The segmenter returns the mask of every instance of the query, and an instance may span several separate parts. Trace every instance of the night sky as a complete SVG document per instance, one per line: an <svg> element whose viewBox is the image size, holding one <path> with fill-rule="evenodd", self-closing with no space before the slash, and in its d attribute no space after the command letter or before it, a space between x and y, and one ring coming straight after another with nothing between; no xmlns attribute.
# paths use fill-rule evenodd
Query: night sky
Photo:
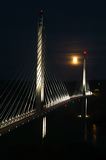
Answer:
<svg viewBox="0 0 106 160"><path fill-rule="evenodd" d="M36 1L36 0L23 1L18 0L18 1L5 0L0 2L0 73L1 79L6 79L10 78L15 71L23 64L28 67L34 58L36 51L37 22L40 9L44 9L44 19L46 39L46 51L48 56L49 64L51 66L51 70L58 76L64 80L78 80L81 75L81 66L77 67L70 66L66 64L67 56L72 53L81 53L85 49L89 50L88 51L87 63L88 67L88 78L93 80L98 79L106 79L106 17L106 1L101 1L91 0L80 1L72 0L74 1L60 0L53 1L49 0Z"/></svg>

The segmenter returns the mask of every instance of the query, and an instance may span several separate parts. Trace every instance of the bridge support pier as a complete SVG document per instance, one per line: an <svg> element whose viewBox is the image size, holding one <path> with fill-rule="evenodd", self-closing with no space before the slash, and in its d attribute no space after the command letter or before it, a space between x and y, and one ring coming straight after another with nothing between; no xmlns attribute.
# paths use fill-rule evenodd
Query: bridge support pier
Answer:
<svg viewBox="0 0 106 160"><path fill-rule="evenodd" d="M87 90L87 86L86 73L86 56L87 52L85 50L83 53L83 83L82 81L83 85L82 83L83 91L82 89L84 98L83 100L84 102L82 108L83 108L82 111L82 117L86 118L87 116L88 118L87 111L87 97L85 97L86 95Z"/></svg>
<svg viewBox="0 0 106 160"><path fill-rule="evenodd" d="M83 100L82 105L82 110L81 117L83 118L87 118L88 116L87 112L88 102L88 98L87 97L83 97L83 98L82 102Z"/></svg>
<svg viewBox="0 0 106 160"><path fill-rule="evenodd" d="M88 117L87 111L87 107L88 103L87 105L88 101L88 100L86 96L87 89L87 85L86 74L86 57L87 53L85 50L83 53L83 70L82 83L82 89L83 97L83 101L81 109L81 113L82 111L81 115L77 116L79 117L86 118Z"/></svg>
<svg viewBox="0 0 106 160"><path fill-rule="evenodd" d="M44 100L44 56L43 41L43 12L41 9L40 16L38 26L38 33L37 48L37 62L36 77L36 106L37 112L39 115L42 114L43 110ZM43 117L42 126L42 137L43 139L46 135L46 117Z"/></svg>

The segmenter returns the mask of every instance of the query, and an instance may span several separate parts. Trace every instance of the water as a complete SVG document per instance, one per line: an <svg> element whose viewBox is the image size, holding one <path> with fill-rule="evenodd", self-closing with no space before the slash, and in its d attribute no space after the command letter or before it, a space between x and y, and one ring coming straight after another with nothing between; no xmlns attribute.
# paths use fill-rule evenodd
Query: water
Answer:
<svg viewBox="0 0 106 160"><path fill-rule="evenodd" d="M106 159L106 123L105 94L101 94L100 96L94 97L88 99L88 103L85 103L89 106L86 106L88 114L90 117L85 120L77 117L81 112L84 104L84 100L78 100L74 101L69 104L55 110L49 113L45 119L44 117L44 122L42 117L38 119L33 120L26 124L15 129L0 137L0 148L1 146L0 155L2 157L7 157L13 159L26 159L30 160L31 159L84 159L88 159L101 160ZM43 127L44 132L43 139L42 136L42 124L44 123L44 129ZM44 130L46 126L46 131Z"/></svg>
<svg viewBox="0 0 106 160"><path fill-rule="evenodd" d="M89 158L97 159L102 158L102 159L106 156L105 152L106 146L106 123L104 122L99 123L89 118L88 120L84 121L81 119L77 118L77 116L72 114L71 106L67 106L67 107L55 110L54 112L48 113L50 114L46 117L47 125L47 130L46 137L42 139L42 118L33 120L30 123L20 127L1 137L1 155L3 156L7 156L7 155L11 158L16 157L29 159L33 159L33 157L52 159L64 158L64 159L68 158L69 155L70 158L79 159L91 159Z"/></svg>

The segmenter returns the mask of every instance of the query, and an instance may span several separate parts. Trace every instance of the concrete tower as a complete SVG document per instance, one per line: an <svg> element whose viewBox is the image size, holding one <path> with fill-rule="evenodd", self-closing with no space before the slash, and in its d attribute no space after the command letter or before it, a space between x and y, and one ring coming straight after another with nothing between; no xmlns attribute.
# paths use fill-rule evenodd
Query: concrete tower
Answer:
<svg viewBox="0 0 106 160"><path fill-rule="evenodd" d="M37 37L38 35L37 40L37 64L36 79L36 106L39 112L40 111L41 111L43 105L44 99L44 57L43 53L44 55L43 50L43 12L41 9L40 14L40 16L38 24L38 33Z"/></svg>
<svg viewBox="0 0 106 160"><path fill-rule="evenodd" d="M43 12L42 9L40 12L40 16L38 24L38 33L37 37L38 35L37 42L37 64L36 79L36 107L39 114L42 112L44 101L44 56L43 41ZM43 117L42 122L42 137L43 139L46 135L46 117L47 116Z"/></svg>
<svg viewBox="0 0 106 160"><path fill-rule="evenodd" d="M85 96L86 95L87 87L86 73L86 58L87 52L85 50L83 53L83 79L82 84L83 82L82 86L83 90L83 95Z"/></svg>

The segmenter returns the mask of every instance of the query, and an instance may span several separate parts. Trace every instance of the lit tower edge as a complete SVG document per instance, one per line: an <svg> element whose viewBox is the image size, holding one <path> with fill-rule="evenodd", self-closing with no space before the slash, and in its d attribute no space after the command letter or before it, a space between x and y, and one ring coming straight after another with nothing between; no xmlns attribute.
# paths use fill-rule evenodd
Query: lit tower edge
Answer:
<svg viewBox="0 0 106 160"><path fill-rule="evenodd" d="M86 74L86 61L87 51L83 51L83 96L85 96L87 91L87 80L86 77L87 79ZM86 117L84 118L88 117L87 112L87 96L84 100L84 106L83 115L82 116Z"/></svg>
<svg viewBox="0 0 106 160"><path fill-rule="evenodd" d="M41 9L40 14L40 16L38 24L38 28L37 43L37 66L36 71L37 69L36 74L36 104L37 110L40 114L42 112L44 100L44 56L43 41L43 12ZM46 135L46 117L43 117L42 126L42 137L43 139Z"/></svg>
<svg viewBox="0 0 106 160"><path fill-rule="evenodd" d="M87 51L83 51L83 83L82 81L83 85L82 83L83 91L83 95L85 95L87 90L87 86L86 75L86 61Z"/></svg>
<svg viewBox="0 0 106 160"><path fill-rule="evenodd" d="M44 100L44 58L43 53L44 55L43 50L43 12L41 9L40 14L38 25L37 38L37 61L36 76L36 106L39 112L41 110L43 106L42 107Z"/></svg>

